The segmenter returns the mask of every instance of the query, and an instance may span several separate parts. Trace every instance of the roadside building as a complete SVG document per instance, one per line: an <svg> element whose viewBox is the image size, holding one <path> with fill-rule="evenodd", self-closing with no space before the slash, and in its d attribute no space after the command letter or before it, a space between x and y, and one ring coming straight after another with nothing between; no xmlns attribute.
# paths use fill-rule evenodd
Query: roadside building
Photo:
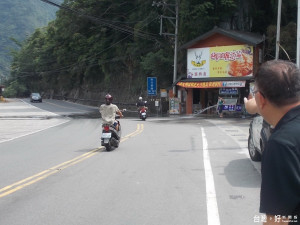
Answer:
<svg viewBox="0 0 300 225"><path fill-rule="evenodd" d="M2 85L0 85L0 102L5 101L5 99L3 97L3 92L5 87Z"/></svg>
<svg viewBox="0 0 300 225"><path fill-rule="evenodd" d="M0 95L1 97L4 90L5 87L2 85L0 85Z"/></svg>
<svg viewBox="0 0 300 225"><path fill-rule="evenodd" d="M223 108L225 113L241 112L243 105L243 97L248 95L251 81L260 64L263 62L263 51L264 37L260 35L252 33L233 30L227 30L219 28L214 29L181 46L181 50L187 49L187 73L173 84L177 87L176 99L170 99L170 101L176 101L180 104L179 114L191 114L196 112L211 105L216 105L220 95L225 101Z"/></svg>

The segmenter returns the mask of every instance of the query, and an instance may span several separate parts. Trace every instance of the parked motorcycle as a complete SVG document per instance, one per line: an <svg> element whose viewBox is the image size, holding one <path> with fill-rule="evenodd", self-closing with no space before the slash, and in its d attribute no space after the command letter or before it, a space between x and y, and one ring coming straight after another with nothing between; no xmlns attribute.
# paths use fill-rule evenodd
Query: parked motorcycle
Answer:
<svg viewBox="0 0 300 225"><path fill-rule="evenodd" d="M146 120L147 116L147 112L148 108L144 106L144 107L141 108L139 112L140 118L141 119L144 121Z"/></svg>
<svg viewBox="0 0 300 225"><path fill-rule="evenodd" d="M109 151L113 150L113 148L118 148L121 138L121 126L119 121L116 121L113 125L103 124L102 126L101 145L104 146L105 146L106 150Z"/></svg>

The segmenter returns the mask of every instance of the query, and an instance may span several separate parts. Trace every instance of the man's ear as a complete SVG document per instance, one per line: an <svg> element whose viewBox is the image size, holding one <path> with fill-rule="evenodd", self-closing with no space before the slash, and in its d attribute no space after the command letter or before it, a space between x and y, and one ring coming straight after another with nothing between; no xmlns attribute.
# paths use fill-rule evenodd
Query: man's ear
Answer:
<svg viewBox="0 0 300 225"><path fill-rule="evenodd" d="M268 104L268 100L259 92L259 95L257 96L259 99L259 103L258 103L260 108L262 109Z"/></svg>

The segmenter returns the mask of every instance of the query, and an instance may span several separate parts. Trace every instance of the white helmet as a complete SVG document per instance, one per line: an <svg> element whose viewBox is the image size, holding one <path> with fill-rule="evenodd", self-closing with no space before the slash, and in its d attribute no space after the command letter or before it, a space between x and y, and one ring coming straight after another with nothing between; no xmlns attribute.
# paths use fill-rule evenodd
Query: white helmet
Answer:
<svg viewBox="0 0 300 225"><path fill-rule="evenodd" d="M139 97L139 100L142 100L142 97Z"/></svg>

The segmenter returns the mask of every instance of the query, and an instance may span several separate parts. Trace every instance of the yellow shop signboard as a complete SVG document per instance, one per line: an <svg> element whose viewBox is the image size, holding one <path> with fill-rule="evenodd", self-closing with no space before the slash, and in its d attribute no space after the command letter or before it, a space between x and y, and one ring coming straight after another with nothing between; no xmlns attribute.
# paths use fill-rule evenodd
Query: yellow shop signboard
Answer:
<svg viewBox="0 0 300 225"><path fill-rule="evenodd" d="M225 46L206 48L196 48L188 49L187 58L187 78L201 78L224 77L235 77L252 76L253 72L253 47L246 45L233 45L231 46Z"/></svg>

